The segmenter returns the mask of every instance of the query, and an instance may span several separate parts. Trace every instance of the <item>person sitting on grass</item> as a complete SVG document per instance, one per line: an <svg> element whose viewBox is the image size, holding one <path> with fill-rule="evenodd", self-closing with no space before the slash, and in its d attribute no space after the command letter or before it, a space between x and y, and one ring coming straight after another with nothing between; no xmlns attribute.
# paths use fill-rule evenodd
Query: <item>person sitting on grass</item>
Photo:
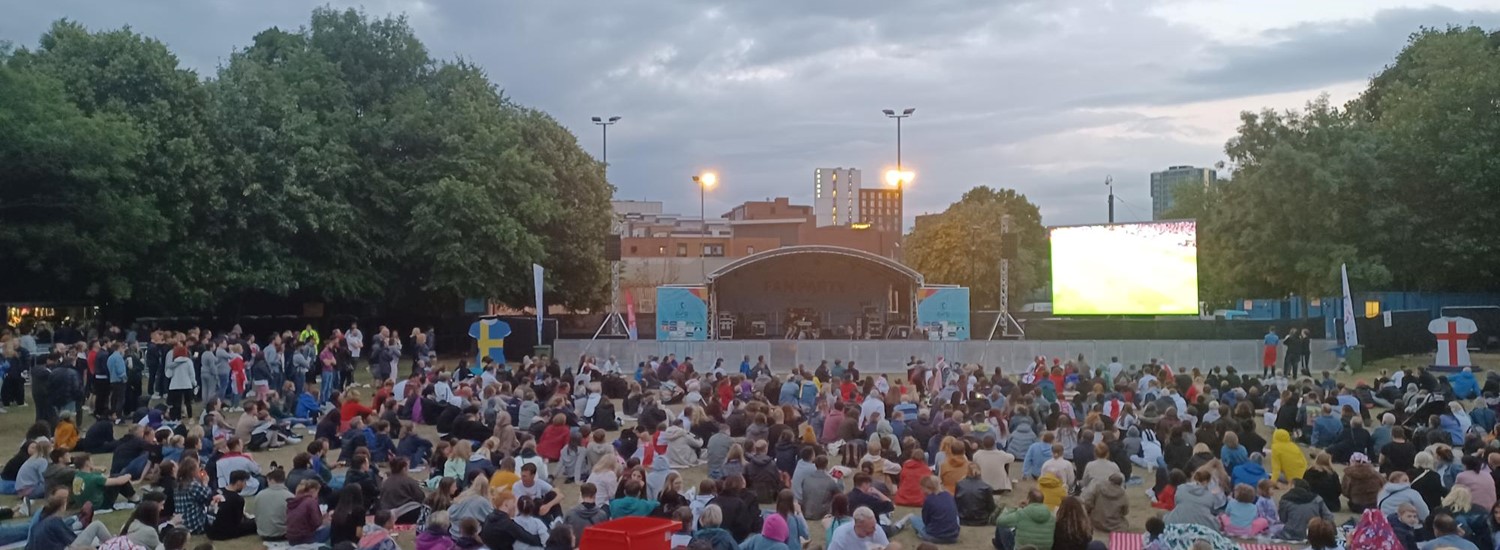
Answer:
<svg viewBox="0 0 1500 550"><path fill-rule="evenodd" d="M255 502L254 515L258 535L262 541L281 541L285 539L288 507L286 502L295 497L286 484L286 472L279 467L267 473L267 486L260 491Z"/></svg>
<svg viewBox="0 0 1500 550"><path fill-rule="evenodd" d="M225 444L226 452L216 461L219 487L223 487L229 485L231 473L238 471L243 471L250 475L244 494L248 496L254 496L264 484L261 477L262 472L260 464L250 455L244 452L244 441L237 437L230 437ZM255 408L252 403L251 408Z"/></svg>
<svg viewBox="0 0 1500 550"><path fill-rule="evenodd" d="M899 529L909 522L920 539L939 544L952 544L957 542L960 530L958 508L953 494L946 491L938 477L928 476L919 482L926 495L922 506L920 516L911 513L895 525Z"/></svg>
<svg viewBox="0 0 1500 550"><path fill-rule="evenodd" d="M250 474L244 471L235 471L229 475L229 483L220 490L218 510L207 530L208 539L213 540L230 540L256 534L255 518L245 515L245 500L241 493L246 490Z"/></svg>
<svg viewBox="0 0 1500 550"><path fill-rule="evenodd" d="M138 498L131 482L131 476L127 473L112 477L106 477L102 471L94 468L91 455L84 454L73 457L75 471L73 485L76 492L72 498L74 506L80 506L86 502L92 503L94 510L116 510L133 509ZM115 502L120 495L126 497L128 501L116 504Z"/></svg>

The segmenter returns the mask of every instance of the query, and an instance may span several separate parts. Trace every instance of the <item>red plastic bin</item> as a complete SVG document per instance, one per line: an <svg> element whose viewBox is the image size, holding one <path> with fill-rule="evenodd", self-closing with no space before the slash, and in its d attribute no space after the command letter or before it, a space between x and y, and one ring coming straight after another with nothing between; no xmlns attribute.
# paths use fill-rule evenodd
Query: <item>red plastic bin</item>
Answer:
<svg viewBox="0 0 1500 550"><path fill-rule="evenodd" d="M619 550L628 548L630 550L671 550L671 535L682 528L681 522L667 519L631 516L596 524L585 529L580 539L579 550Z"/></svg>

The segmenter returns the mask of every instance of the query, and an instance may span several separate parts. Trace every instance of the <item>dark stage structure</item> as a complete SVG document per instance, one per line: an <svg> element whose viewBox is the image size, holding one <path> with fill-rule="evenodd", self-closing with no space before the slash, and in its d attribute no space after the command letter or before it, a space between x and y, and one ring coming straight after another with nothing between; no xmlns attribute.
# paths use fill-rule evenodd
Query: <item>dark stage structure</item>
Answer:
<svg viewBox="0 0 1500 550"><path fill-rule="evenodd" d="M847 340L912 338L918 292L923 286L922 274L892 259L854 249L832 246L794 246L770 250L736 260L708 275L709 312L716 339L830 339Z"/></svg>

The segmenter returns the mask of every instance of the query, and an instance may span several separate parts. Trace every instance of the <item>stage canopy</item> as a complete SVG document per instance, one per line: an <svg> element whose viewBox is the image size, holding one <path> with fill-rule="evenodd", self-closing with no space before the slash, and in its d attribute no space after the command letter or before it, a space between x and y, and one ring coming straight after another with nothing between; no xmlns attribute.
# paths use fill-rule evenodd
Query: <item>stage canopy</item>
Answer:
<svg viewBox="0 0 1500 550"><path fill-rule="evenodd" d="M893 327L911 328L917 291L923 284L922 274L889 258L854 249L831 246L794 246L770 250L739 259L713 272L707 277L711 306L720 338L781 338L786 337L855 339L888 337Z"/></svg>

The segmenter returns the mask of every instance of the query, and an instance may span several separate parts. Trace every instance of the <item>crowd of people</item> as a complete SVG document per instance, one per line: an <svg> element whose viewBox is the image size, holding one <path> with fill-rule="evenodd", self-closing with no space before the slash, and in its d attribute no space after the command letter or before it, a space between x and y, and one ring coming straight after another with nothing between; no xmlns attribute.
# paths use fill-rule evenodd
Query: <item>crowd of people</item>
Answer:
<svg viewBox="0 0 1500 550"><path fill-rule="evenodd" d="M0 492L22 495L22 506L1 513L32 518L0 526L0 544L27 539L27 548L181 548L196 535L212 541L252 537L298 547L391 548L395 531L414 530L418 549L573 549L591 525L631 515L678 520L673 546L712 550L755 549L900 550L892 535L909 528L923 546L958 543L968 527L981 529L997 550L1101 548L1112 533L1141 531L1131 518L1129 491L1141 491L1150 501L1141 542L1150 549L1236 548L1236 540L1278 541L1314 548L1496 548L1500 445L1496 428L1500 377L1480 383L1469 370L1444 376L1418 369L1346 384L1329 377L1243 376L1232 367L1180 370L1154 360L1138 365L1043 358L1010 371L911 358L905 376L861 372L852 360L774 369L762 358L697 365L691 358L653 357L632 367L586 356L570 367L548 357L512 364L485 359L445 369L417 330L409 354L384 326L367 349L357 326L322 337L314 330L273 335L260 347L252 335L154 332L143 346L109 338L55 350L31 366L37 421L0 475ZM101 364L108 388L71 383L67 393L51 393L53 378L97 376ZM263 464L249 453L285 446L300 448L288 464ZM111 534L92 515L118 509L133 512L125 527ZM146 388L161 395L132 397L132 372L146 372ZM371 370L371 388L351 384L357 368ZM123 389L113 385L116 356L125 363ZM93 467L92 455L112 453L106 472ZM1339 526L1332 515L1346 509L1360 516ZM76 423L89 411L95 422L80 435ZM707 475L694 486L683 475L698 468Z"/></svg>

